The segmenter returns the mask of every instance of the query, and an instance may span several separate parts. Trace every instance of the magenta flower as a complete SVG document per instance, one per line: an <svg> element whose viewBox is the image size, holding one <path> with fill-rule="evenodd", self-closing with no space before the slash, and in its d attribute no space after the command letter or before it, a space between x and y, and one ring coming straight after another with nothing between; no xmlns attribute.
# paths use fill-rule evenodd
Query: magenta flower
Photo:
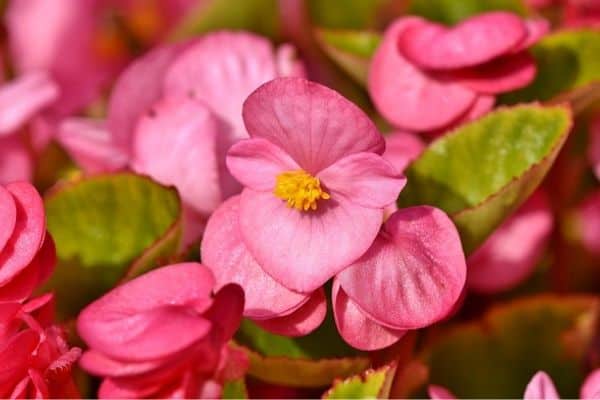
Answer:
<svg viewBox="0 0 600 400"><path fill-rule="evenodd" d="M16 182L0 188L0 241L0 301L23 301L28 298L35 289L49 277L55 265L56 259L54 244L50 235L46 233L45 224L45 215L42 200L33 186L24 182Z"/></svg>
<svg viewBox="0 0 600 400"><path fill-rule="evenodd" d="M244 103L243 118L251 138L237 143L228 151L227 166L234 177L244 185L239 204L239 221L242 240L252 256L265 271L286 288L303 293L311 293L358 258L368 249L378 232L383 218L383 208L394 202L406 179L399 176L391 165L380 156L384 149L384 140L375 127L362 111L334 91L315 83L298 78L280 78L259 87Z"/></svg>
<svg viewBox="0 0 600 400"><path fill-rule="evenodd" d="M416 17L403 17L392 24L385 33L382 43L374 55L369 74L369 92L377 108L385 118L398 128L414 131L433 131L476 118L493 108L494 95L526 86L534 79L536 71L535 62L526 50L544 35L549 28L545 20L523 20L517 16L506 12L491 12L471 17L451 29Z"/></svg>
<svg viewBox="0 0 600 400"><path fill-rule="evenodd" d="M82 355L81 366L90 373L104 378L99 393L100 398L183 397L219 397L223 380L239 378L244 372L247 362L244 355L226 347L240 322L244 303L243 291L236 285L226 285L213 295L215 281L210 271L199 263L182 263L159 268L114 289L84 309L79 316L77 323L78 332L90 349Z"/></svg>
<svg viewBox="0 0 600 400"><path fill-rule="evenodd" d="M439 209L425 206L400 209L390 217L368 251L362 257L340 273L334 281L332 297L336 323L343 338L354 347L365 350L379 349L394 344L407 330L422 328L432 324L447 316L459 298L466 280L466 265L458 232L449 217Z"/></svg>

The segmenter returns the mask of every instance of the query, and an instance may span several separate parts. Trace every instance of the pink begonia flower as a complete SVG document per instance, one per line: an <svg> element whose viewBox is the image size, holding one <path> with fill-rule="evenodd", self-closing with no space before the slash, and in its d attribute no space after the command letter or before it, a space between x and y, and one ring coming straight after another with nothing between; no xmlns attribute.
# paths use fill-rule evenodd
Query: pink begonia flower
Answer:
<svg viewBox="0 0 600 400"><path fill-rule="evenodd" d="M548 197L543 191L537 191L520 208L517 212L506 220L467 260L468 269L467 286L472 290L483 293L495 293L512 289L531 275L544 252L553 228L553 216Z"/></svg>
<svg viewBox="0 0 600 400"><path fill-rule="evenodd" d="M388 28L371 64L368 82L369 92L377 108L386 119L398 128L419 132L436 131L483 115L493 107L495 95L523 87L535 78L536 66L527 49L541 38L549 28L545 20L523 20L518 16L505 12L490 12L472 17L454 27L448 28L417 17L401 17Z"/></svg>
<svg viewBox="0 0 600 400"><path fill-rule="evenodd" d="M35 289L49 277L55 265L56 257L54 244L50 235L46 233L44 208L41 197L31 184L24 182L16 182L0 187L0 234L0 301L23 301L28 298Z"/></svg>
<svg viewBox="0 0 600 400"><path fill-rule="evenodd" d="M240 196L234 196L223 203L212 215L207 224L201 247L202 262L215 274L217 289L229 283L236 283L244 289L245 295L244 316L253 320L267 330L287 336L298 336L308 334L320 325L326 314L326 303L323 289L319 289L312 294L297 293L286 288L268 275L250 254L243 241L239 225L239 212Z"/></svg>
<svg viewBox="0 0 600 400"><path fill-rule="evenodd" d="M575 225L579 236L584 248L592 254L596 255L600 255L600 191L596 190L588 194L580 204L575 212Z"/></svg>
<svg viewBox="0 0 600 400"><path fill-rule="evenodd" d="M368 251L358 260L338 274L334 281L333 292L333 305L336 323L343 338L354 347L365 350L374 350L389 346L398 340L407 330L426 327L446 317L460 297L466 278L466 268L465 259L458 233L453 223L443 211L429 206L421 206L402 209L394 213L388 220Z"/></svg>
<svg viewBox="0 0 600 400"><path fill-rule="evenodd" d="M65 340L65 334L59 327L51 324L53 317L53 295L45 295L31 300L24 305L17 302L0 302L0 398L76 398L80 396L72 377L71 371L81 352L79 348L69 348Z"/></svg>
<svg viewBox="0 0 600 400"><path fill-rule="evenodd" d="M265 84L255 91L244 103L243 116L250 139L242 140L231 147L227 156L227 166L234 177L244 186L239 203L239 220L241 236L246 248L261 267L278 282L290 290L306 293L311 293L362 255L367 250L379 231L383 217L383 209L395 201L406 180L396 172L392 165L380 156L384 150L385 142L373 124L361 110L336 92L318 84L299 78L279 78Z"/></svg>
<svg viewBox="0 0 600 400"><path fill-rule="evenodd" d="M90 348L82 357L80 364L87 372L104 378L99 391L99 398L181 397L185 398L206 397L219 397L223 380L240 378L248 363L243 353L229 348L227 344L240 323L244 304L244 295L240 287L234 284L224 286L214 293L215 280L209 269L198 263L182 263L159 268L117 287L85 308L78 317L77 328L80 335Z"/></svg>

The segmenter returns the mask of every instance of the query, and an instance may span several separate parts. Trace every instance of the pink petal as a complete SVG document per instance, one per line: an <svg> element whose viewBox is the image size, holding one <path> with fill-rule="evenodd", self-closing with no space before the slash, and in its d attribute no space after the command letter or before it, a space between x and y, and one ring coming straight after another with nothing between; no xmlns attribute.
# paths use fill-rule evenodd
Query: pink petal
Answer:
<svg viewBox="0 0 600 400"><path fill-rule="evenodd" d="M229 139L221 130L219 122L204 105L188 97L166 97L141 118L134 133L131 166L136 172L149 175L161 184L176 186L184 202L202 215L208 215L227 197L233 193L225 193L224 186L230 187L229 183L222 184L222 182L234 179L225 170L225 153L229 145Z"/></svg>
<svg viewBox="0 0 600 400"><path fill-rule="evenodd" d="M524 396L524 400L537 400L541 399L546 400L556 400L560 399L553 382L551 378L543 371L538 371L532 378L528 384L525 390Z"/></svg>
<svg viewBox="0 0 600 400"><path fill-rule="evenodd" d="M89 350L84 353L79 361L81 367L91 374L99 376L105 376L116 377L143 374L161 366L164 360L155 360L135 363L128 361L126 362L117 360L110 358L95 350Z"/></svg>
<svg viewBox="0 0 600 400"><path fill-rule="evenodd" d="M86 172L91 174L101 172L115 171L125 166L128 160L128 154L125 152L113 142L111 133L107 130L105 121L73 117L66 120L60 124L57 139L79 166L83 168Z"/></svg>
<svg viewBox="0 0 600 400"><path fill-rule="evenodd" d="M413 25L400 34L398 44L400 50L407 59L425 69L457 69L482 64L508 52L514 48L526 38L528 34L526 24L517 15L500 11L496 11L474 16L451 28L447 28L441 25L429 22Z"/></svg>
<svg viewBox="0 0 600 400"><path fill-rule="evenodd" d="M476 94L472 91L454 82L438 80L424 72L404 58L397 49L396 45L399 35L408 28L426 23L422 19L414 17L406 17L400 19L386 30L383 40L372 60L368 80L369 93L378 111L393 125L401 129L416 131L425 131L438 129L447 125L464 113L474 102Z"/></svg>
<svg viewBox="0 0 600 400"><path fill-rule="evenodd" d="M417 135L407 132L397 131L385 136L386 148L383 157L391 163L398 172L402 173L408 166L411 162L417 159L425 148L425 143Z"/></svg>
<svg viewBox="0 0 600 400"><path fill-rule="evenodd" d="M212 322L213 330L216 330L220 336L220 343L223 345L231 340L235 332L239 328L244 308L244 290L238 285L230 282L218 290L214 296L211 307L202 315ZM214 345L211 340L208 342L209 348L212 352Z"/></svg>
<svg viewBox="0 0 600 400"><path fill-rule="evenodd" d="M459 126L462 124L475 120L488 113L493 107L495 103L495 97L492 95L477 95L476 99L472 106L461 116L457 120L452 121L452 125L433 131L427 132L427 135L433 137L438 137L448 132L455 127Z"/></svg>
<svg viewBox="0 0 600 400"><path fill-rule="evenodd" d="M537 69L534 58L528 53L524 51L517 54L503 57L486 64L458 72L454 74L456 80L467 87L476 92L484 94L498 94L518 89L528 85L535 77Z"/></svg>
<svg viewBox="0 0 600 400"><path fill-rule="evenodd" d="M245 290L245 316L258 319L273 318L293 311L303 304L308 300L308 296L288 290L270 277L256 262L246 248L241 236L238 219L240 196L234 196L226 201L213 213L208 222L201 247L202 260L212 271L216 280L216 289L228 283L237 283Z"/></svg>
<svg viewBox="0 0 600 400"><path fill-rule="evenodd" d="M108 127L113 136L114 143L127 153L130 148L134 129L139 117L148 111L151 107L163 94L162 81L167 69L175 57L186 47L184 43L159 47L133 62L121 75L115 84L108 105Z"/></svg>
<svg viewBox="0 0 600 400"><path fill-rule="evenodd" d="M33 174L33 159L23 138L19 135L10 135L9 137L0 137L0 184L4 184L17 181L31 181Z"/></svg>
<svg viewBox="0 0 600 400"><path fill-rule="evenodd" d="M257 191L271 191L275 186L276 176L281 173L287 171L299 170L300 168L296 162L285 152L281 148L262 138L252 138L254 139L242 140L231 147L227 155L227 166L232 175L243 185Z"/></svg>
<svg viewBox="0 0 600 400"><path fill-rule="evenodd" d="M266 272L288 289L304 293L311 293L363 254L377 234L382 221L383 214L382 210L362 207L351 202L342 197L321 201L316 211L302 212L287 206L285 202L269 192L256 192L246 188L241 195L239 218L242 237L249 251Z"/></svg>
<svg viewBox="0 0 600 400"><path fill-rule="evenodd" d="M23 269L29 265L40 248L45 234L45 215L42 200L35 188L31 184L24 182L17 182L6 185L6 189L10 192L14 199L17 211L16 223L11 237L0 254L0 285L4 285Z"/></svg>
<svg viewBox="0 0 600 400"><path fill-rule="evenodd" d="M418 206L399 210L391 216L369 250L357 261L338 275L341 286L352 300L373 319L384 325L398 329L412 329L425 327L443 318L449 313L460 296L466 277L466 265L459 236L453 223L443 211L429 206Z"/></svg>
<svg viewBox="0 0 600 400"><path fill-rule="evenodd" d="M600 191L596 190L586 196L577 210L578 225L582 243L586 250L594 254L600 254Z"/></svg>
<svg viewBox="0 0 600 400"><path fill-rule="evenodd" d="M338 279L335 279L333 284L332 293L332 298L335 321L339 332L345 341L354 347L361 350L370 351L376 350L387 347L398 341L406 332L405 330L397 330L388 328L378 323L371 319L349 298L340 285Z"/></svg>
<svg viewBox="0 0 600 400"><path fill-rule="evenodd" d="M307 78L307 73L305 65L298 57L295 47L289 44L285 43L277 48L275 56L276 58L276 63L277 75L281 77L296 77Z"/></svg>
<svg viewBox="0 0 600 400"><path fill-rule="evenodd" d="M467 284L470 289L485 293L493 293L511 289L529 277L534 270L544 251L553 227L553 217L548 198L541 192L536 192L520 209L497 229L476 252L468 258L468 269Z"/></svg>
<svg viewBox="0 0 600 400"><path fill-rule="evenodd" d="M25 375L29 365L31 354L35 349L39 342L39 335L34 331L27 329L15 335L0 348L0 396L4 398L9 396L14 386Z"/></svg>
<svg viewBox="0 0 600 400"><path fill-rule="evenodd" d="M595 400L600 399L600 369L596 369L587 375L581 387L580 394L580 399L585 400Z"/></svg>
<svg viewBox="0 0 600 400"><path fill-rule="evenodd" d="M164 88L166 92L183 95L191 94L209 107L215 113L233 127L235 138L247 137L241 115L243 101L259 86L277 76L274 53L270 42L264 38L250 33L222 31L206 35L176 58L166 73Z"/></svg>
<svg viewBox="0 0 600 400"><path fill-rule="evenodd" d="M163 357L183 349L206 335L211 327L211 322L192 312L194 308L203 307L197 311L202 313L211 303L209 297L214 285L214 279L210 271L199 263L182 263L156 269L116 288L85 308L80 314L77 323L78 332L91 348L118 359L143 361Z"/></svg>
<svg viewBox="0 0 600 400"><path fill-rule="evenodd" d="M6 83L0 87L0 136L12 133L26 123L32 116L51 103L59 96L59 89L55 83L44 73L30 73L19 77L10 83Z"/></svg>
<svg viewBox="0 0 600 400"><path fill-rule="evenodd" d="M550 31L550 23L546 20L542 18L535 19L531 19L524 21L527 31L527 35L524 40L515 47L512 51L513 53L517 53L527 49L532 46L536 43L544 36Z"/></svg>
<svg viewBox="0 0 600 400"><path fill-rule="evenodd" d="M395 202L400 192L406 183L406 178L398 173L391 164L381 156L373 153L356 153L339 160L319 173L317 177L321 179L324 186L337 196L342 196L354 203L364 207L383 208Z"/></svg>
<svg viewBox="0 0 600 400"><path fill-rule="evenodd" d="M265 329L277 334L293 337L303 336L309 334L320 326L326 316L327 310L327 305L323 288L319 289L312 294L307 302L291 314L275 318L269 319L257 320L256 323Z"/></svg>
<svg viewBox="0 0 600 400"><path fill-rule="evenodd" d="M243 111L244 121L251 137L265 138L285 151L305 170L313 175L345 156L360 152L375 152L381 154L384 149L384 141L374 125L359 108L334 91L316 83L299 78L279 78L261 86L245 101Z"/></svg>
<svg viewBox="0 0 600 400"><path fill-rule="evenodd" d="M13 233L16 224L17 212L15 202L12 195L4 187L0 185L0 220L2 223L0 226L0 253Z"/></svg>
<svg viewBox="0 0 600 400"><path fill-rule="evenodd" d="M444 399L453 400L457 398L447 389L441 386L435 385L429 385L428 387L428 391L429 397L433 400L446 400Z"/></svg>

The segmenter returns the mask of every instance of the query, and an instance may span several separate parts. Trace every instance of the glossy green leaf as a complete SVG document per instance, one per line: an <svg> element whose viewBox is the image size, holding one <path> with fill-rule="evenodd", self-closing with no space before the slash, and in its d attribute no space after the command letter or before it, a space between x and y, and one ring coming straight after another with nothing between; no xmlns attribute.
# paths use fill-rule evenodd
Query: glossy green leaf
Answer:
<svg viewBox="0 0 600 400"><path fill-rule="evenodd" d="M339 380L334 383L333 387L326 392L323 397L325 399L361 399L388 398L389 392L396 368L392 365L387 365L378 369L365 371L359 375L353 376L344 380Z"/></svg>
<svg viewBox="0 0 600 400"><path fill-rule="evenodd" d="M59 312L64 316L73 316L86 304L111 288L125 275L131 264L137 262L140 266L131 277L157 265L158 260L165 259L176 252L178 248L181 228L181 204L176 190L159 185L148 178L128 173L101 175L74 180L60 185L45 196L48 229L56 242L59 263L46 289L50 289L56 292Z"/></svg>
<svg viewBox="0 0 600 400"><path fill-rule="evenodd" d="M370 60L381 40L381 36L377 33L364 31L332 30L320 29L315 32L317 41L325 53L354 79L363 86L366 85Z"/></svg>
<svg viewBox="0 0 600 400"><path fill-rule="evenodd" d="M465 19L474 15L490 11L501 10L513 12L522 15L526 14L526 8L522 0L411 0L408 13L421 16L427 19L450 25L455 24Z"/></svg>
<svg viewBox="0 0 600 400"><path fill-rule="evenodd" d="M578 30L566 30L557 32L545 37L532 49L532 53L536 60L538 70L535 81L525 88L502 96L501 101L508 104L537 100L548 100L564 92L579 88L600 81L600 31L589 29L582 29Z"/></svg>
<svg viewBox="0 0 600 400"><path fill-rule="evenodd" d="M424 204L438 207L449 214L457 226L466 252L471 252L510 214L527 198L540 183L555 159L569 132L571 125L570 111L563 106L545 107L534 105L525 105L512 108L499 109L474 122L462 126L433 142L407 171L408 183L398 199L401 207Z"/></svg>
<svg viewBox="0 0 600 400"><path fill-rule="evenodd" d="M459 398L522 398L527 383L538 370L546 371L553 379L562 398L577 398L580 385L584 377L585 354L592 339L592 333L598 310L598 299L593 297L562 297L546 295L517 301L493 308L477 322L458 325L436 332L436 340L426 346L421 357L429 367L430 383L440 385L449 389Z"/></svg>

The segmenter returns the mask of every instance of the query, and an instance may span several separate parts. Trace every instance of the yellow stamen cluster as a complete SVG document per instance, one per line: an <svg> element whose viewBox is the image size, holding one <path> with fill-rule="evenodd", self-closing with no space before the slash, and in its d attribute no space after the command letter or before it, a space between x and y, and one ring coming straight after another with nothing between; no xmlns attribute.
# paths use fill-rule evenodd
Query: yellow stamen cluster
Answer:
<svg viewBox="0 0 600 400"><path fill-rule="evenodd" d="M319 179L302 170L292 171L282 173L277 176L274 191L275 196L286 201L288 206L301 211L317 210L317 201L321 199L326 200L330 198L330 195L324 191L321 187Z"/></svg>

